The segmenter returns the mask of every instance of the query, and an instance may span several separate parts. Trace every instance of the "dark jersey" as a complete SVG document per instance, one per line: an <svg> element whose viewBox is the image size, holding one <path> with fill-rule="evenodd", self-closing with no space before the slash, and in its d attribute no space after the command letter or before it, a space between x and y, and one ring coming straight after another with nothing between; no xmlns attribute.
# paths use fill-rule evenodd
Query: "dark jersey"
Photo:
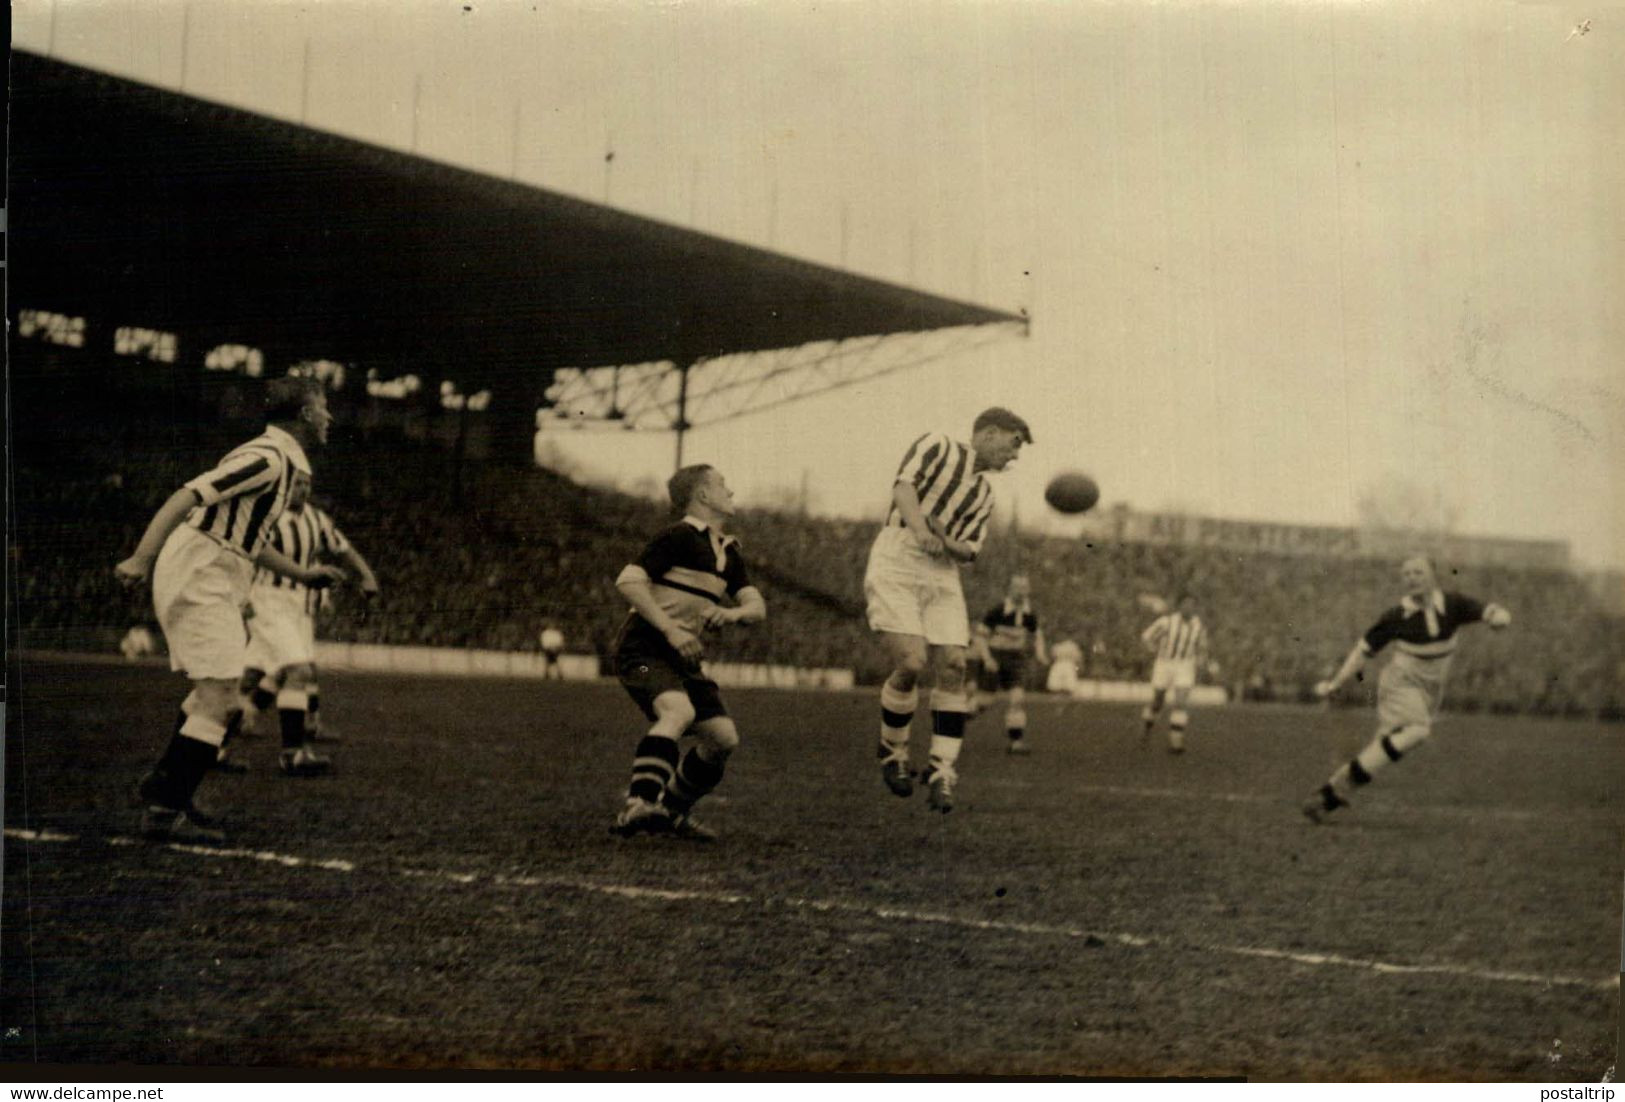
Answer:
<svg viewBox="0 0 1625 1102"><path fill-rule="evenodd" d="M703 630L701 616L708 607L721 603L723 596L735 597L750 584L737 539L684 520L658 533L620 576L645 577L652 585L654 594L662 609L695 635ZM622 640L669 649L663 634L633 609L622 629Z"/></svg>
<svg viewBox="0 0 1625 1102"><path fill-rule="evenodd" d="M1392 642L1400 652L1422 658L1436 658L1451 654L1456 650L1456 634L1459 628L1483 620L1485 605L1476 599L1459 594L1436 591L1419 602L1407 596L1400 604L1387 610L1362 638L1360 646L1367 655L1374 655Z"/></svg>
<svg viewBox="0 0 1625 1102"><path fill-rule="evenodd" d="M992 607L984 616L981 622L989 634L988 647L995 652L1027 654L1039 627L1038 615L1028 607L1024 609L1011 606L1008 602Z"/></svg>

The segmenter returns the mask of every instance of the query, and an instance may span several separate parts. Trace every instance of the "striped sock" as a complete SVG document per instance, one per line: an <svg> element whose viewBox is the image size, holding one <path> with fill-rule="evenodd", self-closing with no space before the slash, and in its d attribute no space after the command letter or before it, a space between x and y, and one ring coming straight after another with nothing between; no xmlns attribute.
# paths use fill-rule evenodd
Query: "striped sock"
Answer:
<svg viewBox="0 0 1625 1102"><path fill-rule="evenodd" d="M685 752L666 788L663 799L667 808L676 816L686 814L698 800L715 788L722 778L726 761L725 755L715 760L709 760L701 755L697 746Z"/></svg>
<svg viewBox="0 0 1625 1102"><path fill-rule="evenodd" d="M931 701L933 733L930 752L930 765L932 770L952 773L961 749L967 716L967 702L963 693L947 693L933 690Z"/></svg>
<svg viewBox="0 0 1625 1102"><path fill-rule="evenodd" d="M640 740L636 748L628 794L629 798L639 798L652 803L658 801L675 774L679 759L678 739L652 732Z"/></svg>
<svg viewBox="0 0 1625 1102"><path fill-rule="evenodd" d="M1185 735L1188 723L1188 713L1183 710L1175 710L1170 713L1169 722L1169 744L1172 749L1180 750L1184 748Z"/></svg>
<svg viewBox="0 0 1625 1102"><path fill-rule="evenodd" d="M911 727L918 702L918 691L916 687L905 691L896 690L888 680L883 686L881 693L881 709L882 723L878 756L882 758L906 757Z"/></svg>

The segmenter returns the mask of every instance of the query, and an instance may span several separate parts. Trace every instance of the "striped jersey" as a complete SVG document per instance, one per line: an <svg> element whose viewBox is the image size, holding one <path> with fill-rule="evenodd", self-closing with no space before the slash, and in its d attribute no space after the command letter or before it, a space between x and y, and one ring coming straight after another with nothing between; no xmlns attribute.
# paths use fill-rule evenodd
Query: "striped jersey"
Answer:
<svg viewBox="0 0 1625 1102"><path fill-rule="evenodd" d="M1453 654L1457 647L1456 632L1460 627L1483 620L1488 606L1473 598L1435 589L1423 602L1406 595L1398 605L1388 609L1360 640L1359 647L1366 655L1374 655L1392 642L1401 653L1420 658L1438 658Z"/></svg>
<svg viewBox="0 0 1625 1102"><path fill-rule="evenodd" d="M281 428L270 426L259 436L230 451L214 469L187 482L184 487L196 493L199 503L189 514L185 523L250 559L263 547L273 524L286 508L296 476L311 477L310 463L297 439Z"/></svg>
<svg viewBox="0 0 1625 1102"><path fill-rule="evenodd" d="M974 553L981 549L993 507L993 490L983 471L976 470L974 449L943 434L927 433L910 444L893 483L906 482L913 486L924 516L937 519L940 531L952 539L966 543ZM899 509L894 502L885 521L888 526L907 527Z"/></svg>
<svg viewBox="0 0 1625 1102"><path fill-rule="evenodd" d="M301 510L285 510L271 527L267 545L305 569L315 566L324 556L346 552L351 546L329 515L313 504L306 504ZM323 593L292 579L261 568L255 571L254 585L288 590L304 597L306 611L312 615L317 611Z"/></svg>
<svg viewBox="0 0 1625 1102"><path fill-rule="evenodd" d="M724 596L735 596L751 585L737 539L689 516L656 535L634 562L625 566L618 579L637 578L651 582L656 601L667 614L696 636L703 631L702 613L710 607L721 603ZM631 634L659 647L670 649L665 637L633 609L622 632L624 638Z"/></svg>
<svg viewBox="0 0 1625 1102"><path fill-rule="evenodd" d="M1015 606L1008 600L991 608L984 616L978 626L978 633L988 636L988 645L991 650L1007 654L1026 654L1035 640L1039 627L1038 617L1029 604Z"/></svg>
<svg viewBox="0 0 1625 1102"><path fill-rule="evenodd" d="M1160 617L1147 628L1142 637L1147 643L1157 646L1157 659L1180 661L1195 659L1198 649L1205 644L1205 629L1199 617L1186 618L1177 611Z"/></svg>

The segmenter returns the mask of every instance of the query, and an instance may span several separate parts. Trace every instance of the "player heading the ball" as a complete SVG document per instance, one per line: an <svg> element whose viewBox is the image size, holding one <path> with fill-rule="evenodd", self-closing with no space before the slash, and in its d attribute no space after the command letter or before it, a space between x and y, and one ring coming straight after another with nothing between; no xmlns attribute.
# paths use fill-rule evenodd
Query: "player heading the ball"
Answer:
<svg viewBox="0 0 1625 1102"><path fill-rule="evenodd" d="M968 621L958 564L974 561L982 546L993 509L993 490L986 474L1006 469L1033 438L1025 421L1007 409L993 406L975 418L969 445L941 433L924 434L911 443L892 481L890 511L871 548L864 581L868 625L879 635L893 668L881 691L880 757L883 783L898 797L913 795L908 738L918 700L917 682L929 664L936 676L931 701L933 735L924 779L929 791L928 807L946 814L951 808L968 708L965 684Z"/></svg>

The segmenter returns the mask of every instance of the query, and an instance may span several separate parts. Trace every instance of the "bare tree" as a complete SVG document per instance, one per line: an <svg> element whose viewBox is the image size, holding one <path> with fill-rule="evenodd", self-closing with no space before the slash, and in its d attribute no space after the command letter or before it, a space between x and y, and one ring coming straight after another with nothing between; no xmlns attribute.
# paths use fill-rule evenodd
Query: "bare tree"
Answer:
<svg viewBox="0 0 1625 1102"><path fill-rule="evenodd" d="M1401 475L1388 475L1367 486L1356 502L1358 524L1364 529L1409 532L1428 535L1450 534L1458 529L1462 506L1448 498L1440 488L1424 486Z"/></svg>

